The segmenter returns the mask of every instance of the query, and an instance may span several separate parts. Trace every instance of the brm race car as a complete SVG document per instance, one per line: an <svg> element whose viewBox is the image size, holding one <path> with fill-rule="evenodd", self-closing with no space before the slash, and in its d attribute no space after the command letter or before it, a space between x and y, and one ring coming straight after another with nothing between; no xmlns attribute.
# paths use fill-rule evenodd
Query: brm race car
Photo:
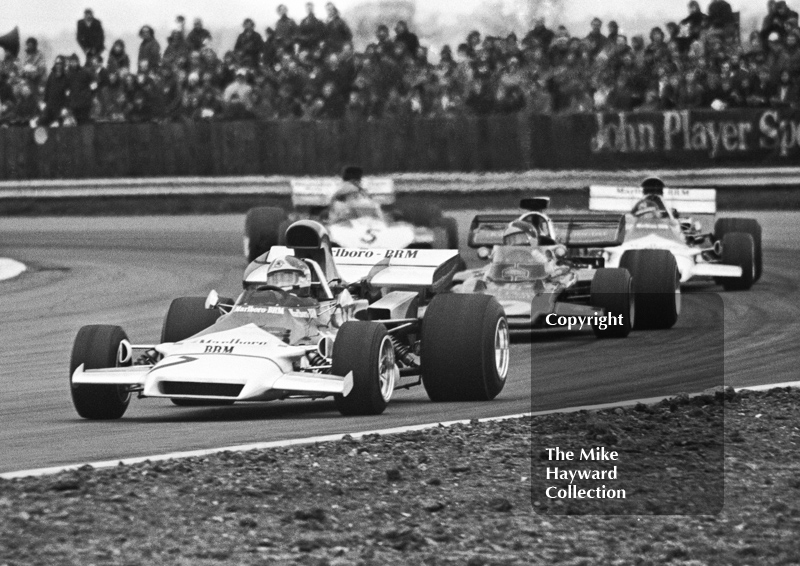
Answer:
<svg viewBox="0 0 800 566"><path fill-rule="evenodd" d="M653 250L641 251L643 258L651 267L656 276L638 274L643 280L639 285L640 293L636 293L636 277L623 268L605 268L603 258L587 252L588 248L619 245L624 235L624 217L620 215L580 215L551 217L544 213L550 199L542 197L521 200L521 207L528 210L521 215L478 215L473 219L469 236L469 246L478 249L479 257L490 260L486 266L456 274L453 292L486 294L496 297L505 310L510 327L520 329L566 327L571 329L591 327L597 337L626 337L633 328L670 328L676 323L680 310L680 295L676 293L677 273L674 261L669 254Z"/></svg>
<svg viewBox="0 0 800 566"><path fill-rule="evenodd" d="M200 406L288 399L333 397L337 409L344 415L370 415L382 413L395 390L422 384L432 401L491 400L503 390L509 367L509 329L502 307L492 297L443 294L462 262L457 250L431 250L331 248L327 230L315 221L300 221L289 227L285 236L286 246L274 246L246 268L243 293L234 301L220 298L215 291L204 297L179 298L171 302L158 344L133 345L119 326L99 325L81 327L74 342L70 367L71 395L79 416L89 419L115 419L125 414L131 396L169 398L177 405Z"/></svg>
<svg viewBox="0 0 800 566"><path fill-rule="evenodd" d="M293 212L288 214L281 208L259 207L248 210L245 223L244 252L249 262L268 251L271 246L281 244L286 228L293 222L300 219L314 219L326 226L334 247L373 249L411 248L416 249L457 249L459 244L456 219L442 216L440 210L429 207L418 207L403 211L395 209L395 193L393 180L388 178L362 178L361 168L347 167L341 179L296 179L291 181Z"/></svg>
<svg viewBox="0 0 800 566"><path fill-rule="evenodd" d="M762 275L762 228L756 220L744 218L720 218L715 220L713 231L706 231L698 218L708 217L713 220L716 213L716 190L709 189L666 188L660 179L653 177L645 180L639 188L600 186L590 186L590 210L626 212L627 223L624 240L620 245L606 247L601 252L607 265L627 268L633 274L648 267L641 265L641 250L666 250L674 256L682 283L699 278L711 278L727 290L748 290ZM685 216L692 213L696 218Z"/></svg>

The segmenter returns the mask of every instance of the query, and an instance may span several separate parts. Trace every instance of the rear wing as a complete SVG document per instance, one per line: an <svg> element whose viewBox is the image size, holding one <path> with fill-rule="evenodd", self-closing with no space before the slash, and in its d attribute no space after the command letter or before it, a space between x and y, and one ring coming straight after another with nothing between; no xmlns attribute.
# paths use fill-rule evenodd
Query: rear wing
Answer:
<svg viewBox="0 0 800 566"><path fill-rule="evenodd" d="M468 246L472 248L489 247L503 244L503 234L508 227L509 223L519 218L519 215L509 214L482 214L474 217L470 226L468 238Z"/></svg>
<svg viewBox="0 0 800 566"><path fill-rule="evenodd" d="M616 214L578 214L574 215L550 215L556 232L556 241L570 248L591 248L620 246L623 242L625 233L625 216Z"/></svg>
<svg viewBox="0 0 800 566"><path fill-rule="evenodd" d="M292 203L294 207L325 207L329 206L335 194L343 186L343 181L335 178L302 178L290 180L291 188ZM363 179L362 186L371 197L380 205L385 206L395 204L395 191L393 179L387 178L368 177Z"/></svg>
<svg viewBox="0 0 800 566"><path fill-rule="evenodd" d="M668 208L673 208L682 214L716 214L716 189L680 188L664 188L662 199ZM644 197L644 191L641 187L590 186L589 209L593 211L624 212L630 212L638 201Z"/></svg>
<svg viewBox="0 0 800 566"><path fill-rule="evenodd" d="M366 279L374 287L397 289L412 289L416 290L428 288L435 293L442 292L448 288L456 272L463 269L464 263L457 250L401 249L375 249L333 248L332 254L339 273L344 281L352 283Z"/></svg>

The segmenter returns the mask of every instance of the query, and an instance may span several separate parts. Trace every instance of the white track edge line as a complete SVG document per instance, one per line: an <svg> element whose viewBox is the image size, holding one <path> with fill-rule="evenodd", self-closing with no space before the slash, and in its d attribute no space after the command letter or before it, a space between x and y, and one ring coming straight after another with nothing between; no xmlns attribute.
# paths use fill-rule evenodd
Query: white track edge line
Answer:
<svg viewBox="0 0 800 566"><path fill-rule="evenodd" d="M390 435L469 423L474 421L483 422L491 422L552 414L605 409L641 404L652 404L677 396L672 395L639 399L534 412L529 412L474 419L468 419L403 426L385 429L317 436L196 450L168 453L156 455L82 463L2 473L0 479L10 480L27 477L53 475L68 471L73 471L88 465L95 469L134 465L139 463L207 456L224 452L240 452L339 441L348 435L353 438L362 438L369 435ZM800 381L793 381L733 388L737 391L747 390L756 391L763 391L777 388L796 387L800 388ZM707 391L690 395L701 395Z"/></svg>

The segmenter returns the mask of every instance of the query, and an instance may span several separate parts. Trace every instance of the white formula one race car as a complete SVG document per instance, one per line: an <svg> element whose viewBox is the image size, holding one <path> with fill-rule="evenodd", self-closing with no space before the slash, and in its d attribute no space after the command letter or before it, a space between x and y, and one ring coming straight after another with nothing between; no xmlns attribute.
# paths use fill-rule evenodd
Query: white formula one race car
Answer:
<svg viewBox="0 0 800 566"><path fill-rule="evenodd" d="M393 180L389 178L362 178L361 168L347 167L341 179L329 178L316 179L310 178L292 179L291 184L293 212L289 214L281 208L261 207L249 209L246 218L243 242L245 255L249 262L269 250L271 246L281 244L286 228L293 222L300 219L314 219L326 226L334 247L370 249L395 249L402 248L425 249L457 249L459 244L456 219L442 216L440 210L429 207L418 207L400 212L394 208L396 198Z"/></svg>
<svg viewBox="0 0 800 566"><path fill-rule="evenodd" d="M602 250L606 267L626 267L635 279L639 273L647 272L650 268L641 260L641 250L666 250L674 256L682 283L699 278L712 278L727 290L747 290L760 278L762 271L761 226L754 219L738 218L716 218L713 232L704 231L701 222L683 215L691 214L713 218L716 213L716 193L715 189L666 188L659 178L648 178L639 188L604 186L590 186L590 210L626 212L626 229L624 241L620 246L607 247Z"/></svg>
<svg viewBox="0 0 800 566"><path fill-rule="evenodd" d="M126 412L132 393L142 397L170 398L176 405L200 406L283 399L333 397L338 410L345 415L378 414L384 411L394 390L422 384L432 401L491 400L504 388L509 366L509 330L503 308L492 297L444 294L462 261L457 250L352 249L331 247L325 227L312 221L299 221L287 229L285 246L275 246L246 268L243 292L236 301L221 299L214 290L206 297L176 298L169 308L158 344L133 345L119 326L99 325L81 327L74 343L70 367L70 386L73 403L80 416L89 419L116 419Z"/></svg>

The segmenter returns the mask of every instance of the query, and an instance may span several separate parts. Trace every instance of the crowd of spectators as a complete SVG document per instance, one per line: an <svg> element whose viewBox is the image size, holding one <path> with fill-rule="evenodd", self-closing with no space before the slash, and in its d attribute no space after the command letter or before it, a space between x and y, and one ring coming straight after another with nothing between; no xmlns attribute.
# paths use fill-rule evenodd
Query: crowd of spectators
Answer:
<svg viewBox="0 0 800 566"><path fill-rule="evenodd" d="M332 2L325 5L326 19L317 19L313 3L306 4L306 15L298 24L281 4L276 22L261 35L252 19L247 18L232 50L220 54L213 48L213 38L199 17L187 31L186 19L179 15L163 49L150 26L141 27L138 51L130 53L123 40L115 40L107 51L103 25L88 9L77 25L77 42L84 55L57 56L49 70L35 38L29 38L19 58L7 57L0 66L0 124L65 125L94 121L131 122L237 119L368 119L389 116L443 116L516 112L553 113L608 111L643 111L693 108L800 107L800 32L797 14L783 1L769 0L763 25L742 42L737 14L725 0L712 0L704 14L697 1L690 1L684 19L651 29L648 35L625 36L615 21L592 20L588 34L571 35L564 25L550 30L541 19L521 38L512 33L504 37L483 36L473 30L454 51L446 44L432 63L429 51L403 20L396 23L392 33L385 24L377 27L374 40L362 53L354 50L352 32Z"/></svg>

